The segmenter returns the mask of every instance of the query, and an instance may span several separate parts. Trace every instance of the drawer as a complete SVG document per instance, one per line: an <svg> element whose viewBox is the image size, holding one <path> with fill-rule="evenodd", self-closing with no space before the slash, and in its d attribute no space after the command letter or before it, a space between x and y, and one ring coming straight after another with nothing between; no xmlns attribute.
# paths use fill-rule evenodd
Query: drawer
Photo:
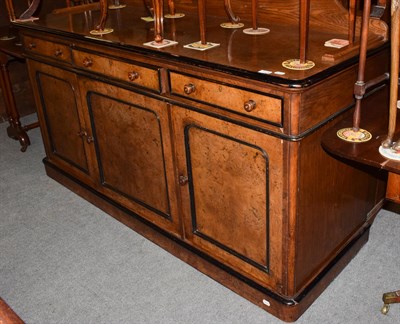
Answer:
<svg viewBox="0 0 400 324"><path fill-rule="evenodd" d="M158 91L160 91L160 81L158 68L146 67L129 62L121 61L111 58L79 50L73 50L73 61L76 66L83 69L101 74L110 77L131 83L139 86Z"/></svg>
<svg viewBox="0 0 400 324"><path fill-rule="evenodd" d="M193 99L194 100L231 110L237 113L256 119L269 122L281 126L282 124L282 99L274 97L264 94L210 81L205 80L192 76L184 75L170 71L171 92L173 94Z"/></svg>
<svg viewBox="0 0 400 324"><path fill-rule="evenodd" d="M24 46L27 53L34 53L58 60L60 61L69 62L71 61L71 50L69 46L70 45L50 41L39 38L36 38L28 36L24 36Z"/></svg>

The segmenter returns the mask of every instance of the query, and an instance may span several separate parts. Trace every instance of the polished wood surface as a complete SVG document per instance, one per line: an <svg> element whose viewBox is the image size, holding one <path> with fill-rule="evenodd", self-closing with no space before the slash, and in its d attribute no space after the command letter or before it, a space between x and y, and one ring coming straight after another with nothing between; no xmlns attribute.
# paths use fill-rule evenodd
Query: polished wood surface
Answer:
<svg viewBox="0 0 400 324"><path fill-rule="evenodd" d="M4 300L0 297L0 323L5 324L22 324L24 323L20 317L10 308Z"/></svg>
<svg viewBox="0 0 400 324"><path fill-rule="evenodd" d="M174 166L168 157L173 156L170 131L168 110L164 102L160 101L101 82L95 82L89 79L80 79L80 87L83 91L82 98L86 98L82 112L87 120L94 126L90 132L94 142L90 146L96 150L98 174L96 182L101 184L99 190L127 208L135 210L147 219L172 233L181 235L180 221L177 215L177 208Z"/></svg>
<svg viewBox="0 0 400 324"><path fill-rule="evenodd" d="M324 148L333 154L349 160L352 160L361 164L369 165L375 168L381 169L397 173L400 169L400 162L386 158L379 153L379 148L381 144L386 138L387 134L388 116L388 95L385 100L381 101L373 99L373 103L378 109L368 109L363 112L361 123L362 127L367 130L373 135L370 141L362 143L351 143L341 140L336 134L339 129L346 127L350 127L352 121L348 118L329 128L322 138L321 142ZM397 126L395 133L395 137L400 137L400 130Z"/></svg>
<svg viewBox="0 0 400 324"><path fill-rule="evenodd" d="M358 54L360 24L358 23L356 45L340 50L323 46L326 41L333 38L347 38L347 11L333 1L311 1L309 40L306 57L317 64L313 69L302 71L289 70L282 67L282 61L299 58L299 28L298 23L300 8L297 0L283 1L274 0L265 8L260 8L258 12L260 20L267 21L265 26L272 31L266 35L256 36L245 35L241 30L222 29L219 25L227 20L223 2L212 1L206 2L207 10L216 14L207 16L204 32L202 21L198 19L197 6L192 0L190 5L176 1L176 7L185 12L186 16L181 19L164 19L164 38L178 41L178 45L168 47L158 50L152 50L142 44L154 40L154 24L144 21L140 18L148 15L141 1L130 0L122 11L109 10L107 24L113 27L114 33L95 37L89 34L99 18L99 11L89 11L91 20L85 12L72 14L47 15L38 21L23 24L28 27L33 26L50 28L59 33L68 34L74 37L97 39L100 44L105 41L111 42L117 46L120 44L133 50L148 51L154 55L162 55L171 59L190 60L197 64L206 64L230 69L235 73L242 73L247 76L282 84L312 83L313 77L318 77L320 73L332 71L337 65L345 62ZM370 25L369 48L375 48L385 43L387 36L386 24L381 21L372 19ZM204 41L219 43L218 47L205 52L187 49L182 46L199 41L199 37ZM251 13L245 10L244 4L231 3L246 26L251 26ZM336 56L343 52L343 56L338 56L334 62L325 59L326 55ZM258 72L261 70L272 71L268 75ZM284 75L274 73L284 71Z"/></svg>
<svg viewBox="0 0 400 324"><path fill-rule="evenodd" d="M96 55L90 52L77 50L73 52L73 59L76 65L85 69L91 72L109 76L111 78L119 79L123 81L128 81L135 85L159 92L161 91L160 86L160 80L158 68L149 66L137 65L133 62L120 61L104 56Z"/></svg>
<svg viewBox="0 0 400 324"><path fill-rule="evenodd" d="M116 32L100 37L89 36L87 32L98 17L91 11L92 20L83 20L83 13L49 15L35 23L16 24L21 30L46 150L45 163L47 174L197 268L283 320L292 321L298 318L368 239L368 231L384 200L386 181L385 173L379 170L348 165L325 151L321 145L321 138L335 123L346 120L354 110L353 89L358 69L358 54L349 50L337 60L327 61L323 57L331 50L323 46L325 40L341 36L347 37L347 10L332 1L310 1L308 54L315 59L316 68L305 71L286 70L281 62L299 55L299 5L272 0L267 11L263 5L258 14L273 27L267 37L249 36L239 31L222 29L219 24L226 21L225 2L207 1L206 17L197 18L198 8L193 2L175 2L176 10L185 11L186 17L164 23L164 37L179 41L178 45L160 49L147 48L143 43L154 39L154 24L142 21L147 9L141 1L130 1L118 16L111 12L107 24ZM383 23L371 20L365 71L366 78L378 77L388 70L388 51ZM370 88L365 103L365 110L375 112L378 103L388 100L387 86L382 79L380 84ZM220 41L220 46L205 52L189 50L181 46L199 40L199 25L192 22L203 20L207 41ZM232 2L232 11L246 18L245 8ZM324 26L317 21L324 15L330 16ZM271 69L271 74L257 72L265 68ZM332 21L343 27L332 28ZM359 18L355 32L360 33Z"/></svg>
<svg viewBox="0 0 400 324"><path fill-rule="evenodd" d="M80 113L81 102L76 75L72 73L46 65L41 65L36 68L37 63L32 62L27 65L31 74L31 69L35 69L36 75L38 82L32 83L37 106L42 107L42 113L38 115L41 126L41 130L44 136L45 147L48 158L58 164L67 166L74 175L82 181L91 183L91 175L96 171L91 167L90 158L90 147L86 137L91 136L87 131L88 130Z"/></svg>
<svg viewBox="0 0 400 324"><path fill-rule="evenodd" d="M282 254L281 254L283 223L279 216L283 203L281 194L283 187L283 176L282 172L284 144L277 138L269 136L260 136L254 131L177 107L173 107L173 127L175 135L179 176L187 179L185 183L181 183L180 189L183 205L183 216L186 232L186 239L200 249L212 254L216 258L265 285L280 290L279 284L283 281Z"/></svg>

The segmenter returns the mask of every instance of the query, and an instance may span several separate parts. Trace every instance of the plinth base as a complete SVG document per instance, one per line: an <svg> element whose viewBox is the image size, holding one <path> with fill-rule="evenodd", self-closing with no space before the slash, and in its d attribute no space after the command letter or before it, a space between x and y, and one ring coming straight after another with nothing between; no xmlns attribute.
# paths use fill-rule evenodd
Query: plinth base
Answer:
<svg viewBox="0 0 400 324"><path fill-rule="evenodd" d="M154 20L154 18L150 16L146 16L148 17L141 17L141 21L142 20L146 22L153 22Z"/></svg>
<svg viewBox="0 0 400 324"><path fill-rule="evenodd" d="M126 4L122 4L118 5L109 5L108 8L109 9L113 10L125 8L126 6Z"/></svg>
<svg viewBox="0 0 400 324"><path fill-rule="evenodd" d="M227 23L222 23L221 22L220 27L228 29L238 29L243 27L244 25L243 23L239 23L225 22Z"/></svg>
<svg viewBox="0 0 400 324"><path fill-rule="evenodd" d="M183 13L177 13L173 14L166 14L164 17L168 19L177 19L182 18L186 15Z"/></svg>
<svg viewBox="0 0 400 324"><path fill-rule="evenodd" d="M25 22L30 22L35 21L40 19L37 17L30 17L28 18L19 18L14 20L14 22L20 22L18 23Z"/></svg>
<svg viewBox="0 0 400 324"><path fill-rule="evenodd" d="M90 33L92 35L102 35L112 33L114 30L111 28L106 28L102 30L91 30Z"/></svg>
<svg viewBox="0 0 400 324"><path fill-rule="evenodd" d="M400 151L396 151L391 148L385 148L382 146L380 146L379 149L379 153L386 158L393 160L400 161Z"/></svg>
<svg viewBox="0 0 400 324"><path fill-rule="evenodd" d="M270 30L266 28L259 28L255 29L251 28L247 28L242 31L246 34L253 35L262 35L266 34L270 32Z"/></svg>

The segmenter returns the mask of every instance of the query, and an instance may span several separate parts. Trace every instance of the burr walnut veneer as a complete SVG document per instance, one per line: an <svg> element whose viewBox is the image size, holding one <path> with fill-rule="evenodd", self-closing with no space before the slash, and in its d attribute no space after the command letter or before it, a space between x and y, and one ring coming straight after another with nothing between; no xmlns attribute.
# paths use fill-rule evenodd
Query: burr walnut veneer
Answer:
<svg viewBox="0 0 400 324"><path fill-rule="evenodd" d="M353 88L357 73L357 43L343 51L324 47L325 40L346 37L346 10L335 1L311 1L309 57L316 64L313 69L302 71L287 70L280 63L298 56L298 1L265 1L268 9L260 12L260 22L272 30L265 36L247 36L240 30L226 30L218 26L227 19L216 1L208 1L214 15L207 16L207 38L220 46L204 52L190 50L182 46L198 40L195 1L176 2L177 9L185 11L185 18L164 21L164 37L178 41L178 45L156 50L142 44L154 38L152 24L139 19L147 14L141 1L127 1L127 8L109 12L108 24L115 32L102 37L88 34L99 16L97 11L47 15L36 22L16 23L22 35L46 151L45 168L50 176L173 254L284 321L295 321L348 262L368 239L368 230L384 199L386 178L383 171L345 163L325 152L320 143L321 136L333 121L338 122L351 114L354 105ZM370 44L366 72L367 78L374 78L387 71L388 57L384 24L372 19ZM387 87L384 83L371 90L365 98L363 108L367 115L387 100ZM236 10L245 17L246 7L243 3Z"/></svg>

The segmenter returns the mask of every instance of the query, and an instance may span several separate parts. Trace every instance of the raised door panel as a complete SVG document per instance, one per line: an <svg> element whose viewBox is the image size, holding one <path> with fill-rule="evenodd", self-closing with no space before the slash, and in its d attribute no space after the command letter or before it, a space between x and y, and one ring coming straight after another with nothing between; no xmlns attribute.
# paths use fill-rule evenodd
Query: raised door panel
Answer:
<svg viewBox="0 0 400 324"><path fill-rule="evenodd" d="M261 133L188 110L173 106L173 122L176 138L184 219L185 237L193 245L237 271L267 286L282 289L282 246L283 224L282 210L283 166L283 144L281 140Z"/></svg>
<svg viewBox="0 0 400 324"><path fill-rule="evenodd" d="M39 110L38 112L44 139L48 160L85 182L92 182L92 176L95 172L92 167L90 148L88 141L88 131L85 126L81 112L80 93L78 89L76 76L72 73L50 66L30 61L29 66L32 79Z"/></svg>
<svg viewBox="0 0 400 324"><path fill-rule="evenodd" d="M81 84L84 91L92 128L98 162L100 181L104 193L148 220L174 233L179 233L179 224L176 211L176 194L169 129L169 122L167 106L165 103L137 93L87 79L82 79Z"/></svg>

